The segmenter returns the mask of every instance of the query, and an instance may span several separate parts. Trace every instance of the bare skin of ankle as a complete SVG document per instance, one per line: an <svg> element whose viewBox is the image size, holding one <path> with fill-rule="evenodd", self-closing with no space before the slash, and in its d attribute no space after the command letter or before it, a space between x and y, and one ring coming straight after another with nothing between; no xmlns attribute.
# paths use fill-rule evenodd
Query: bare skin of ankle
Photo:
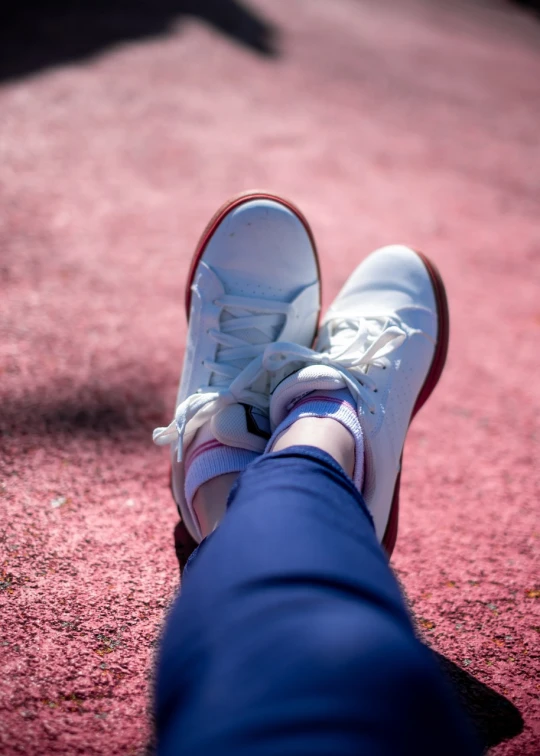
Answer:
<svg viewBox="0 0 540 756"><path fill-rule="evenodd" d="M200 486L195 495L193 501L194 510L204 537L210 534L219 523L225 514L227 501L232 487L239 474L238 472L234 472L218 476L209 480Z"/></svg>
<svg viewBox="0 0 540 756"><path fill-rule="evenodd" d="M273 446L272 451L280 451L289 447L298 445L316 447L326 452L333 457L349 476L353 475L355 463L355 442L351 433L338 421L330 418L306 417L296 421L279 436Z"/></svg>
<svg viewBox="0 0 540 756"><path fill-rule="evenodd" d="M353 474L355 463L355 443L352 435L340 422L329 418L308 417L299 419L281 434L273 445L272 451L280 451L292 446L312 446L323 450L332 456L351 478ZM203 536L210 534L219 523L225 514L227 501L232 487L239 474L235 472L221 475L211 479L200 486L195 495L193 505Z"/></svg>

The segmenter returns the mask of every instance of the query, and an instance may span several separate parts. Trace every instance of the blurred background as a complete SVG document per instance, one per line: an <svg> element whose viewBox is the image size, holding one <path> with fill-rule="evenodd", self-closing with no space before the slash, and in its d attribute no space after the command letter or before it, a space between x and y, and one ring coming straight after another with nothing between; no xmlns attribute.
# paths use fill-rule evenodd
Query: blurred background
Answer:
<svg viewBox="0 0 540 756"><path fill-rule="evenodd" d="M439 656L494 755L533 756L540 751L538 666L540 393L538 343L540 332L540 19L538 3L506 0L151 0L6 0L0 11L0 602L3 629L0 658L0 751L4 754L144 754L152 751L151 703L153 661L164 613L179 583L172 534L177 518L168 490L168 456L151 445L152 428L170 422L186 334L183 289L192 250L208 218L230 194L263 187L287 195L304 210L318 239L327 306L353 267L376 246L399 241L425 250L439 265L449 290L452 324L449 364L436 394L412 425L405 453L400 533L393 564L410 602L420 634Z"/></svg>

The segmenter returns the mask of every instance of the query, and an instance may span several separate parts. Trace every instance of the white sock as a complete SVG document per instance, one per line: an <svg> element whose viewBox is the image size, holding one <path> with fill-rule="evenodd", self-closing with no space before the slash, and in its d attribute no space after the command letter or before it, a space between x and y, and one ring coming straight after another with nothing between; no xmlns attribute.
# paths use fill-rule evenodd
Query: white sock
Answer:
<svg viewBox="0 0 540 756"><path fill-rule="evenodd" d="M352 479L359 491L362 489L364 473L364 442L362 429L359 421L355 403L350 393L346 388L337 390L318 390L299 398L294 404L285 418L275 430L266 448L266 453L270 451L280 435L295 422L301 418L316 417L332 419L341 423L353 436L355 443L355 465Z"/></svg>
<svg viewBox="0 0 540 756"><path fill-rule="evenodd" d="M199 487L209 480L217 476L233 472L241 472L254 460L260 455L256 452L224 445L215 439L211 438L200 443L194 444L188 449L185 462L185 477L184 486L186 501L191 509L194 497Z"/></svg>

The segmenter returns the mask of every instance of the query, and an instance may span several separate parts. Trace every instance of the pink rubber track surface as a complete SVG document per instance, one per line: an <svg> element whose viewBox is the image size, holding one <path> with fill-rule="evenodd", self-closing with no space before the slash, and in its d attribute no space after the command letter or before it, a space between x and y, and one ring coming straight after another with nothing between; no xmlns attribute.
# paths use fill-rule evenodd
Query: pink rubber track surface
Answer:
<svg viewBox="0 0 540 756"><path fill-rule="evenodd" d="M237 30L202 15L174 15L157 0L144 18L137 12L126 17L111 3L82 3L60 16L56 3L20 3L25 15L16 34L0 25L3 56L0 69L0 752L6 756L24 754L142 755L151 735L152 675L160 628L179 581L171 533L178 519L168 488L168 455L151 444L152 429L170 421L185 342L184 291L193 249L207 218L227 197L252 186L267 186L295 200L310 220L319 250L325 307L329 305L354 266L375 247L399 242L424 251L443 274L452 313L452 336L444 374L408 432L400 490L399 539L391 560L425 642L461 670L456 679L496 756L535 756L539 751L538 655L540 450L539 305L540 27L537 17L511 2L392 0L244 0ZM260 33L273 26L276 56L260 55ZM34 13L43 13L39 34L31 24ZM2 78L6 59L13 75Z"/></svg>

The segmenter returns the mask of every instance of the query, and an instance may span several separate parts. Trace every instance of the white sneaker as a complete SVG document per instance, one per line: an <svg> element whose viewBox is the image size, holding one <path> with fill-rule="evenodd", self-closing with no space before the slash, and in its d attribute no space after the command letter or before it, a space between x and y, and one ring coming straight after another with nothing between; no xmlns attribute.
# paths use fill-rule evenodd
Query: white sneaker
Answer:
<svg viewBox="0 0 540 756"><path fill-rule="evenodd" d="M449 315L444 285L436 267L423 255L403 246L389 246L374 252L360 264L348 280L323 320L314 351L291 345L279 344L269 347L265 356L265 366L283 370L290 366L305 366L281 382L272 395L270 414L272 429L279 425L299 398L315 390L348 389L356 401L364 438L365 466L362 494L373 518L377 535L390 556L397 537L400 474L402 453L407 431L412 418L431 394L443 370L447 352L449 333Z"/></svg>
<svg viewBox="0 0 540 756"><path fill-rule="evenodd" d="M263 367L262 358L265 348L275 340L291 341L307 347L312 344L317 329L320 304L319 267L314 239L306 219L293 204L275 195L257 192L236 196L219 209L207 226L196 249L186 289L186 303L189 325L185 354L174 419L168 427L155 429L153 439L159 445L172 444L171 489L182 518L192 537L199 542L204 535L185 491L185 459L194 458L203 445L221 445L262 453L269 436L268 416L270 377Z"/></svg>

